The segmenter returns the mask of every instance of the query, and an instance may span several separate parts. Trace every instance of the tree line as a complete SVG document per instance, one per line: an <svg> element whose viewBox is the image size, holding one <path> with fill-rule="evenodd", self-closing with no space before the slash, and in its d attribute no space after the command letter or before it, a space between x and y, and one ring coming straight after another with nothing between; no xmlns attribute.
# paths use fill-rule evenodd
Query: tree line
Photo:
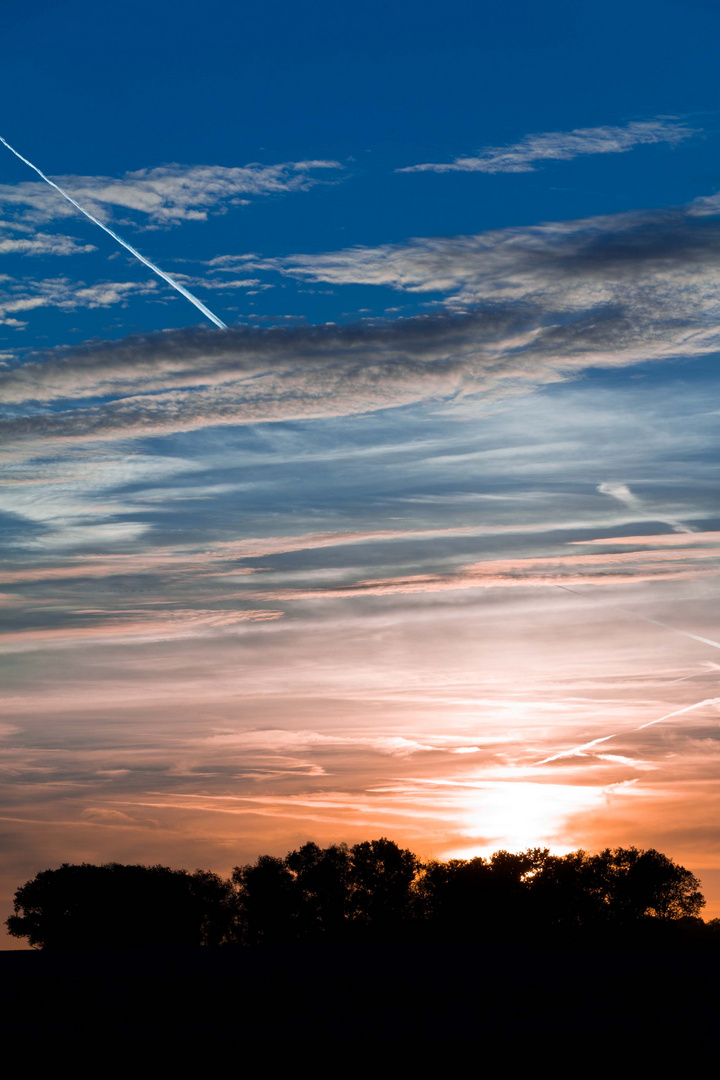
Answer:
<svg viewBox="0 0 720 1080"><path fill-rule="evenodd" d="M705 902L695 875L655 849L617 848L590 854L582 850L559 856L539 847L518 853L498 851L490 858L422 862L414 853L385 838L350 845L338 844L323 848L310 841L282 858L262 854L255 863L237 866L228 880L212 872L176 870L161 865L79 864L42 871L15 892L14 913L7 921L8 933L42 949L145 946L437 943L442 944L562 945L609 944L720 944L720 919L705 923L698 916Z"/></svg>

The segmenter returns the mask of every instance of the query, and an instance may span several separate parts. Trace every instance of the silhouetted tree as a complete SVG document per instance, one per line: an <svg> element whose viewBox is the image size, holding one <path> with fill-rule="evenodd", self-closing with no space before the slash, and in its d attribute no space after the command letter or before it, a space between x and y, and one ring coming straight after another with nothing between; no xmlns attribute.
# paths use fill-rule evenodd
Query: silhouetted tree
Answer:
<svg viewBox="0 0 720 1080"><path fill-rule="evenodd" d="M479 857L469 860L454 860L448 863L429 864L418 883L418 893L423 896L428 920L428 935L431 939L489 943L526 938L533 934L535 922L529 882L541 869L549 853L544 849L532 849L522 853L496 852L489 861Z"/></svg>
<svg viewBox="0 0 720 1080"><path fill-rule="evenodd" d="M350 885L350 902L351 918L358 929L372 930L374 935L384 939L390 931L410 922L413 910L413 896L411 887L421 866L420 860L410 851L399 846L386 838L355 844L351 850L352 863Z"/></svg>
<svg viewBox="0 0 720 1080"><path fill-rule="evenodd" d="M428 864L416 885L418 914L426 921L426 940L497 943L567 942L632 935L652 932L656 941L678 938L677 933L698 936L698 928L692 926L704 902L696 877L658 852L619 848L592 855L579 851L558 857L541 848L520 853L496 852L489 861L480 858Z"/></svg>
<svg viewBox="0 0 720 1080"><path fill-rule="evenodd" d="M423 866L413 885L413 907L415 920L420 923L425 923L434 927L444 921L448 904L448 899L452 889L451 883L461 868L468 865L467 860L456 859L443 862L432 860ZM485 860L479 860L483 865Z"/></svg>
<svg viewBox="0 0 720 1080"><path fill-rule="evenodd" d="M699 889L700 883L691 872L679 866L671 859L653 849L645 850L626 848L607 849L587 860L588 878L586 887L596 893L610 918L625 923L649 917L666 920L697 916L705 901Z"/></svg>
<svg viewBox="0 0 720 1080"><path fill-rule="evenodd" d="M262 854L256 863L235 867L232 874L232 880L237 888L237 899L239 918L239 936L242 944L287 944L297 939L299 907L299 897L294 878L282 859Z"/></svg>
<svg viewBox="0 0 720 1080"><path fill-rule="evenodd" d="M7 920L8 931L14 937L26 937L32 946L47 949L69 948L220 944L230 937L234 913L233 893L230 883L207 871L197 871L193 874L160 866L124 865L111 863L98 866L89 864L63 864L59 869L43 871L16 891L14 903L15 914Z"/></svg>
<svg viewBox="0 0 720 1080"><path fill-rule="evenodd" d="M444 887L439 888L436 896L434 918L439 940L473 941L486 935L493 916L493 898L490 883L492 872L488 862L479 856L471 860L456 861Z"/></svg>
<svg viewBox="0 0 720 1080"><path fill-rule="evenodd" d="M696 919L705 901L699 890L699 881L688 871L653 849L642 851L632 847L605 850L593 856L581 850L564 856L548 856L539 870L529 881L532 906L540 930L568 937L591 937L600 934L605 940L622 935L639 935L642 923L655 934L674 932L685 919L685 932L691 933L690 922Z"/></svg>
<svg viewBox="0 0 720 1080"><path fill-rule="evenodd" d="M309 841L299 849L289 853L283 861L294 878L298 909L297 939L306 941L323 940L339 940L343 938L350 909L350 887L352 872L352 862L347 844L333 845L324 849Z"/></svg>
<svg viewBox="0 0 720 1080"><path fill-rule="evenodd" d="M237 934L237 913L236 896L230 880L223 879L213 872L202 870L197 870L188 876L191 893L201 915L201 944L213 946L235 943Z"/></svg>
<svg viewBox="0 0 720 1080"><path fill-rule="evenodd" d="M262 855L255 864L235 868L232 879L237 888L240 940L249 944L321 941L385 940L413 917L411 885L420 866L417 856L385 838L355 845L351 850L344 844L321 848L311 841L281 859Z"/></svg>
<svg viewBox="0 0 720 1080"><path fill-rule="evenodd" d="M694 874L653 849L617 848L590 855L580 850L560 857L538 848L518 853L498 851L489 859L434 861L425 865L410 851L383 837L348 848L344 843L323 848L310 841L281 859L262 854L255 864L236 867L229 882L208 871L187 872L162 866L68 865L40 873L15 893L15 913L7 922L10 933L41 949L136 945L263 944L424 941L491 944L678 943L720 945L720 921L706 925L697 916L705 902Z"/></svg>
<svg viewBox="0 0 720 1080"><path fill-rule="evenodd" d="M586 852L579 850L563 856L547 855L542 864L528 881L535 921L539 933L562 939L583 933L603 922L606 915L605 898L597 886L595 875Z"/></svg>

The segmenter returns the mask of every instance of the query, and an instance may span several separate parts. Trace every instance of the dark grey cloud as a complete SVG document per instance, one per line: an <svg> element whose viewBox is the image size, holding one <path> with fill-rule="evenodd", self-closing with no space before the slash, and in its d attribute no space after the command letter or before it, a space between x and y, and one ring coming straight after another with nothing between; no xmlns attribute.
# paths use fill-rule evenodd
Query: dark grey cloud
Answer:
<svg viewBox="0 0 720 1080"><path fill-rule="evenodd" d="M16 414L3 425L5 438L40 437L108 438L185 430L206 426L346 415L479 393L495 396L562 379L591 366L621 366L652 359L699 356L720 348L720 225L712 199L685 208L614 216L453 238L415 240L402 244L255 263L257 271L273 269L294 277L336 283L379 284L413 292L446 292L445 309L426 315L386 322L267 329L240 327L219 331L199 327L50 352L0 370L0 397ZM32 415L18 416L16 410L30 404Z"/></svg>
<svg viewBox="0 0 720 1080"><path fill-rule="evenodd" d="M314 255L293 255L271 260L244 262L244 269L270 269L300 280L318 283L382 285L413 293L449 292L452 304L472 304L515 300L540 303L544 309L571 312L614 302L627 304L630 285L634 301L646 297L650 304L660 293L684 312L693 298L687 294L687 285L702 287L698 302L714 294L719 265L718 252L720 199L701 199L687 207L618 214L573 221L503 229L470 236L413 239L405 243L353 248Z"/></svg>

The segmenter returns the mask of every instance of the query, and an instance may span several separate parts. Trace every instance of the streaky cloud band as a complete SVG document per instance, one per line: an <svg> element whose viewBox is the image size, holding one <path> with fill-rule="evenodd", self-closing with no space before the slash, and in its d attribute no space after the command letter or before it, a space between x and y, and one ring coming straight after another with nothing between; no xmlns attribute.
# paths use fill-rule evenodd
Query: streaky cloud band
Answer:
<svg viewBox="0 0 720 1080"><path fill-rule="evenodd" d="M243 326L212 332L200 327L54 350L8 363L0 372L0 397L13 410L1 427L6 439L112 439L195 430L205 427L338 417L481 394L487 401L568 379L589 368L619 368L653 360L702 357L720 349L719 200L703 199L684 207L625 214L461 237L419 239L403 244L265 261L253 267L307 280L383 285L411 292L445 291L444 309L431 314L346 325L262 329ZM16 407L29 404L28 416Z"/></svg>

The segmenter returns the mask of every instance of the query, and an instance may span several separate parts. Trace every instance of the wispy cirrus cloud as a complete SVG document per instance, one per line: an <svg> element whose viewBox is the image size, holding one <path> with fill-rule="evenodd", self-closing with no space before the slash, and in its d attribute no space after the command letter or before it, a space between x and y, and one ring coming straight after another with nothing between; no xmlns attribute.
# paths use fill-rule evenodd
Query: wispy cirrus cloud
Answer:
<svg viewBox="0 0 720 1080"><path fill-rule="evenodd" d="M640 145L663 143L675 145L698 132L676 117L659 117L651 120L629 122L626 126L607 126L574 129L566 132L550 132L528 135L515 144L485 147L474 156L460 157L449 163L427 163L399 168L395 172L458 172L515 173L535 171L535 163L545 161L569 160L582 155L588 155L626 152Z"/></svg>
<svg viewBox="0 0 720 1080"><path fill-rule="evenodd" d="M122 220L141 228L175 225L185 221L203 221L211 213L223 213L232 205L241 205L256 197L304 191L322 182L323 176L342 167L337 161L309 160L268 165L253 163L239 167L212 165L189 166L174 164L128 172L121 177L68 175L55 178L59 184L101 221ZM25 181L14 185L0 185L0 204L15 222L36 225L76 218L77 212L43 182Z"/></svg>
<svg viewBox="0 0 720 1080"><path fill-rule="evenodd" d="M251 752L263 751L284 755L314 747L328 748L349 746L359 750L364 749L400 758L407 757L419 752L458 752L454 742L462 744L462 740L444 737L422 742L397 735L365 736L352 736L308 730L295 730L267 728L245 731L218 731L207 737L207 744L216 747L224 747Z"/></svg>
<svg viewBox="0 0 720 1080"><path fill-rule="evenodd" d="M283 611L266 609L226 610L206 610L194 608L185 610L177 609L165 612L155 610L84 612L74 612L72 619L62 626L9 630L0 634L0 652L29 650L80 645L111 645L126 642L161 641L173 638L201 637L226 632L245 622L273 621L283 616Z"/></svg>
<svg viewBox="0 0 720 1080"><path fill-rule="evenodd" d="M637 547L680 546L686 546L691 538L693 544L720 544L720 532L707 532L694 532L690 538L685 534L672 533L664 534L632 535L570 541L573 545L633 546Z"/></svg>
<svg viewBox="0 0 720 1080"><path fill-rule="evenodd" d="M94 558L87 555L70 555L53 562L25 563L22 569L13 569L10 565L0 570L0 585L105 578L133 575L171 575L174 580L188 574L196 581L205 576L218 578L251 575L255 570L238 564L245 560L269 557L274 555L387 542L412 543L462 537L502 537L511 534L553 532L569 525L559 522L520 522L508 525L492 525L450 526L445 528L361 530L250 538L204 544L199 548L183 545L153 548L141 553L109 554ZM720 533L695 533L692 542L718 543ZM626 541L621 538L606 543L642 545L643 538L634 537ZM662 537L657 542L665 544L666 538ZM17 504L13 508L16 513L20 509ZM602 541L588 540L592 544Z"/></svg>
<svg viewBox="0 0 720 1080"><path fill-rule="evenodd" d="M560 585L612 585L635 582L692 578L717 574L720 567L720 549L700 546L673 550L619 552L600 554L572 554L542 557L486 560L446 572L407 575L358 581L312 589L287 589L250 592L246 595L259 599L275 601L329 597L437 592L464 589L526 586L552 587Z"/></svg>

